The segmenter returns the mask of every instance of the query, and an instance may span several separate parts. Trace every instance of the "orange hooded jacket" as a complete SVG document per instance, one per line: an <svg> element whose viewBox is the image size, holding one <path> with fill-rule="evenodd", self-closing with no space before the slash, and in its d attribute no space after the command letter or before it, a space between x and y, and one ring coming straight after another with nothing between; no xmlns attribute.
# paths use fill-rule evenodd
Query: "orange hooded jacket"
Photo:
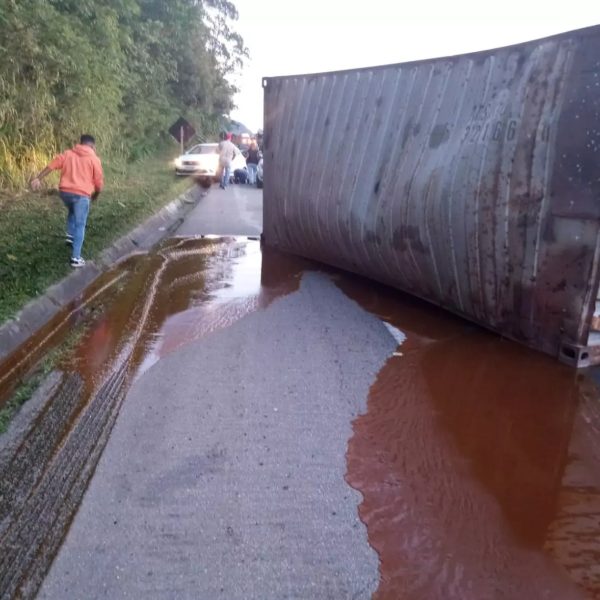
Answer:
<svg viewBox="0 0 600 600"><path fill-rule="evenodd" d="M100 191L103 187L103 173L100 160L92 147L82 144L78 144L73 148L55 157L47 167L52 170L61 170L59 189L62 191L89 197L95 191Z"/></svg>

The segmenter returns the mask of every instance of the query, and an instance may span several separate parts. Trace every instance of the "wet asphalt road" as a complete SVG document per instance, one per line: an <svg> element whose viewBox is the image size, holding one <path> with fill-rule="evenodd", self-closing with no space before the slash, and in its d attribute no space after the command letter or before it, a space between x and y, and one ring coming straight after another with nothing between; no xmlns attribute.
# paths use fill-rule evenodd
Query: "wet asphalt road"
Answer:
<svg viewBox="0 0 600 600"><path fill-rule="evenodd" d="M210 191L186 219L178 231L178 235L186 236L195 235L228 235L259 236L262 231L262 191L253 186L247 185L230 185L226 190L222 190L217 186L213 186Z"/></svg>
<svg viewBox="0 0 600 600"><path fill-rule="evenodd" d="M353 303L324 273L304 274L297 290L242 318L178 349L159 360L136 381L130 390L82 504L40 592L39 598L178 598L211 599L370 598L378 585L378 560L357 511L362 497L345 482L347 443L352 434L351 420L365 410L369 386L397 345L380 320ZM236 186L224 192L213 188L178 233L185 235L243 233L253 236L260 232L260 191Z"/></svg>

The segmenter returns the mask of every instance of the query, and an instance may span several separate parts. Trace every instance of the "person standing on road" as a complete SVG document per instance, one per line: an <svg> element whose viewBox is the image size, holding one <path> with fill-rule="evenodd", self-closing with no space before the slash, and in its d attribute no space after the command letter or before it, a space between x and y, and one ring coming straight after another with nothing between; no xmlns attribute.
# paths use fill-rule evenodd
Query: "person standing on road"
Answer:
<svg viewBox="0 0 600 600"><path fill-rule="evenodd" d="M249 182L252 186L256 184L256 180L257 168L260 158L260 152L257 145L256 141L253 140L250 147L246 161L249 177Z"/></svg>
<svg viewBox="0 0 600 600"><path fill-rule="evenodd" d="M222 172L220 186L221 189L225 189L228 185L231 173L231 167L233 162L236 157L240 153L238 149L231 141L231 134L227 134L223 132L221 135L221 141L218 146L219 156L219 162Z"/></svg>
<svg viewBox="0 0 600 600"><path fill-rule="evenodd" d="M31 180L31 188L35 191L41 188L41 180L54 170L61 170L59 188L60 196L67 209L66 240L67 244L72 246L72 252L70 262L71 266L75 268L84 266L85 262L81 254L90 202L97 199L103 187L103 172L100 160L95 151L95 140L93 136L85 134L80 137L80 143L54 158L47 167L42 170L38 176Z"/></svg>

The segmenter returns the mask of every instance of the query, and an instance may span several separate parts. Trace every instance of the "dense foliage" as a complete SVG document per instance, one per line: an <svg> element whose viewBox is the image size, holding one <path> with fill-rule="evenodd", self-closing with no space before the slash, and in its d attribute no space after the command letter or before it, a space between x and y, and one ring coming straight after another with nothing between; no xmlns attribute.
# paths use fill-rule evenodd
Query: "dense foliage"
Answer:
<svg viewBox="0 0 600 600"><path fill-rule="evenodd" d="M242 40L232 27L237 17L235 6L227 0L0 0L0 189L19 186L59 148L70 145L83 131L96 135L102 155L136 158L154 148L170 124L180 115L188 117L204 132L216 127L217 117L230 111L235 90L226 77L240 65L247 53Z"/></svg>

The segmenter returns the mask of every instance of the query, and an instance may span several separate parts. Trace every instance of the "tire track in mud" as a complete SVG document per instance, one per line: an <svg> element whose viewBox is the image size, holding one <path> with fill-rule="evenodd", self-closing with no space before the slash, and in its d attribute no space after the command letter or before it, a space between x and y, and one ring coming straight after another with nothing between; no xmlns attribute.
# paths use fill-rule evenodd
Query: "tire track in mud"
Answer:
<svg viewBox="0 0 600 600"><path fill-rule="evenodd" d="M2 478L0 502L0 546L2 553L0 560L0 598L34 598L74 516L105 445L128 387L128 377L136 365L132 358L145 330L163 276L170 263L186 256L203 253L203 249L177 250L184 243L180 240L171 251L159 252L160 263L146 287L147 291L132 333L123 340L122 348L110 365L104 383L90 393L78 372L69 374L63 383L0 472ZM115 282L121 279L122 274L111 280ZM100 291L109 290L107 284Z"/></svg>
<svg viewBox="0 0 600 600"><path fill-rule="evenodd" d="M3 454L3 459L0 463L0 535L3 536L10 520L10 516L21 512L28 495L34 487L52 458L55 448L59 446L62 438L67 435L77 406L80 402L83 384L80 378L74 375L67 377L61 374L59 388L53 395L53 400L47 403L25 436L17 442L17 448L12 448Z"/></svg>
<svg viewBox="0 0 600 600"><path fill-rule="evenodd" d="M117 415L125 390L126 365L113 374L93 397L80 417L72 427L66 439L44 471L42 476L4 532L1 543L3 551L0 561L0 588L3 598L33 598L54 555L61 543L67 526L74 514L85 491Z"/></svg>

